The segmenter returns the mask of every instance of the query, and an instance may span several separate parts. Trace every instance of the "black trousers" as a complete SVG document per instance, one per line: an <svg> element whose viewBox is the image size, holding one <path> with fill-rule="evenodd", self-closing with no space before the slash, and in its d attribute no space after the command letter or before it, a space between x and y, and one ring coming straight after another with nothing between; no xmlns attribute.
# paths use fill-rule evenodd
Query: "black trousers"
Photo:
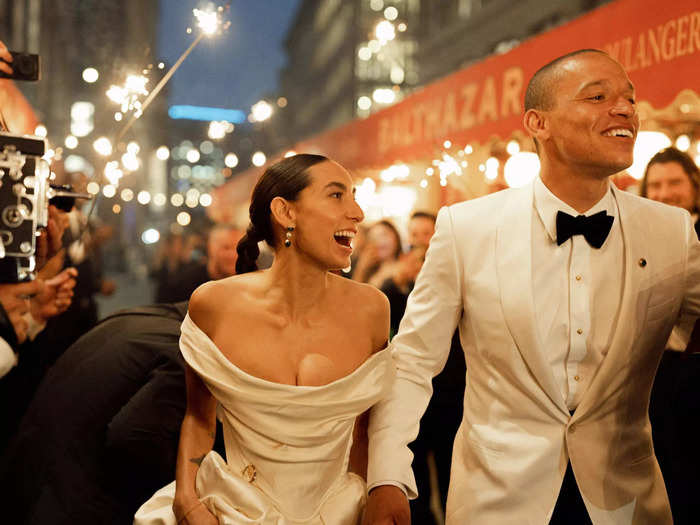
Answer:
<svg viewBox="0 0 700 525"><path fill-rule="evenodd" d="M568 463L566 471L561 489L550 521L550 525L590 525L592 524L576 482L570 462Z"/></svg>

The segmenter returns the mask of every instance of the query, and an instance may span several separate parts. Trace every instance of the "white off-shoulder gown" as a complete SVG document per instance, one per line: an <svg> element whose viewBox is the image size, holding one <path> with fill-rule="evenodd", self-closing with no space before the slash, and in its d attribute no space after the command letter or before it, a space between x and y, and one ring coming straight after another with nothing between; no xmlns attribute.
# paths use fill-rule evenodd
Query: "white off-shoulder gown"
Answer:
<svg viewBox="0 0 700 525"><path fill-rule="evenodd" d="M359 523L366 498L365 482L358 476L347 471L355 418L377 402L390 388L396 372L388 349L373 355L349 375L323 386L296 386L272 382L247 374L228 360L187 315L182 325L180 347L185 360L203 380L218 402L217 414L223 425L226 460L214 451L207 454L197 472L196 489L199 498L222 524L256 524L273 525L300 524L355 525ZM173 482L155 493L135 514L135 525L176 524L172 509L175 487ZM264 349L260 349L260 358L265 359Z"/></svg>

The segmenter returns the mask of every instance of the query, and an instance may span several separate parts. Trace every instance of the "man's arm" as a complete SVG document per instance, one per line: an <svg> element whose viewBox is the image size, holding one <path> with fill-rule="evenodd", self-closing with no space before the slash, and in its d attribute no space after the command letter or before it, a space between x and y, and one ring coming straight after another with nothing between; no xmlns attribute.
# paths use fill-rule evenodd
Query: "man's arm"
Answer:
<svg viewBox="0 0 700 525"><path fill-rule="evenodd" d="M432 378L443 368L449 353L452 336L462 313L461 269L455 247L451 212L444 207L438 215L435 234L431 241L425 262L408 301L407 308L398 333L391 344L398 375L390 395L372 408L370 416L368 486L371 491L368 502L368 515L377 517L367 523L382 523L388 517L377 511L379 506L378 499L388 497L394 501L405 496L398 490L382 487L383 491L371 490L382 485L398 485L405 488L410 498L416 497L417 491L411 467L412 454L408 447L418 434L420 419L426 408L432 393ZM396 523L405 523L396 517Z"/></svg>
<svg viewBox="0 0 700 525"><path fill-rule="evenodd" d="M685 224L686 234L688 241L688 254L686 268L686 276L685 295L682 304L680 313L689 315L695 317L700 317L700 243L690 216L686 211L685 216Z"/></svg>

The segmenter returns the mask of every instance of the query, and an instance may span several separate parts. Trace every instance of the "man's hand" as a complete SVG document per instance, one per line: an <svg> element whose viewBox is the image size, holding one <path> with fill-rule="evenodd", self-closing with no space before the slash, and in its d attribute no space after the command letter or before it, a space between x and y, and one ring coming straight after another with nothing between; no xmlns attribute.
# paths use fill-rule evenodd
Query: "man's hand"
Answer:
<svg viewBox="0 0 700 525"><path fill-rule="evenodd" d="M68 225L68 215L51 204L49 207L49 216L46 229L42 231L37 240L36 258L37 266L39 270L53 257L62 249L62 238L65 230Z"/></svg>
<svg viewBox="0 0 700 525"><path fill-rule="evenodd" d="M34 297L31 302L31 313L35 320L42 323L48 321L48 319L62 313L70 306L78 272L75 268L67 268L53 278L46 281L43 290Z"/></svg>
<svg viewBox="0 0 700 525"><path fill-rule="evenodd" d="M13 74L13 68L7 63L11 63L13 61L12 56L5 45L1 40L0 42L0 71L1 71L9 75Z"/></svg>
<svg viewBox="0 0 700 525"><path fill-rule="evenodd" d="M390 485L381 485L371 490L368 496L367 503L362 523L364 525L410 525L410 509L407 497L398 487Z"/></svg>
<svg viewBox="0 0 700 525"><path fill-rule="evenodd" d="M4 284L0 285L0 302L5 310L16 334L17 340L21 345L26 339L28 326L23 316L30 309L30 298L43 290L43 281L39 280L34 281L14 284Z"/></svg>

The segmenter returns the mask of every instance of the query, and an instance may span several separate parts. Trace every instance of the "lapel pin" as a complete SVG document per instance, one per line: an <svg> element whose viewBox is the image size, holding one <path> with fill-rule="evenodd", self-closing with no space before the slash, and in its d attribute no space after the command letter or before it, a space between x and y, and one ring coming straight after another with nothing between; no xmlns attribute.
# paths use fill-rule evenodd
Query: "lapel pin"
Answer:
<svg viewBox="0 0 700 525"><path fill-rule="evenodd" d="M647 262L645 258L640 258L638 262L639 266L643 268L647 265Z"/></svg>

